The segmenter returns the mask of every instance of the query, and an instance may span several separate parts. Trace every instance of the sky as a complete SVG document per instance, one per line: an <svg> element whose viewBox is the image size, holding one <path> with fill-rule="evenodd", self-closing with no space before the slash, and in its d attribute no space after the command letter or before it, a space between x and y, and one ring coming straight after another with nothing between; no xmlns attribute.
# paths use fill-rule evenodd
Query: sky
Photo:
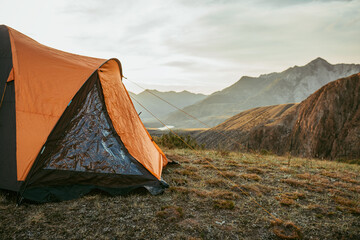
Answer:
<svg viewBox="0 0 360 240"><path fill-rule="evenodd" d="M1 0L0 22L17 30L45 45L65 51L88 56L103 58L117 58L121 61L125 77L145 88L154 89L161 91L188 91L207 94L223 89L238 81L242 75L256 77L262 74L282 71L295 65L301 66L320 56L331 63L360 63L360 0L201 0L67 0L57 1L39 0L25 1L13 0L9 1ZM124 83L128 90L138 93L143 90L124 78Z"/></svg>

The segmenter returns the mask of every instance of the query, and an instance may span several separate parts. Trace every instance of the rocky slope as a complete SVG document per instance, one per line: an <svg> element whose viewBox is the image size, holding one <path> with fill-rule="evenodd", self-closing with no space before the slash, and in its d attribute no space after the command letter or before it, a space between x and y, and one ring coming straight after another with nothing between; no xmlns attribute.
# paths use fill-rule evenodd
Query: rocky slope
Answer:
<svg viewBox="0 0 360 240"><path fill-rule="evenodd" d="M277 154L281 154L290 153L297 156L308 157L327 158L331 159L338 158L360 158L360 73L346 78L339 79L335 81L328 83L299 104L288 104L256 108L245 111L231 118L225 122L213 128L203 132L197 136L197 140L201 143L205 143L207 147L221 147L235 149L241 147L249 149L259 150L264 149Z"/></svg>
<svg viewBox="0 0 360 240"><path fill-rule="evenodd" d="M231 86L220 91L212 94L203 100L197 103L184 108L185 111L195 116L209 125L214 126L224 121L230 117L242 111L256 107L298 102L302 101L315 91L324 85L334 80L360 72L360 64L339 64L333 65L321 58L317 58L306 65L301 67L295 66L280 73L273 73L261 75L257 78L251 77L243 77L237 82ZM204 127L202 124L190 118L177 110L166 118L166 123L172 125L185 128Z"/></svg>

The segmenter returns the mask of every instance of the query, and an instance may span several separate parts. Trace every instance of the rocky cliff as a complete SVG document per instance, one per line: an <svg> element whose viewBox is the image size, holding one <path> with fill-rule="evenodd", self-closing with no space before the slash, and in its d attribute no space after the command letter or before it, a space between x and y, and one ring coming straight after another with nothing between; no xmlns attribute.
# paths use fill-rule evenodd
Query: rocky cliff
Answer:
<svg viewBox="0 0 360 240"><path fill-rule="evenodd" d="M256 108L245 111L229 119L223 123L198 135L197 140L209 147L225 147L231 149L242 148L259 150L265 149L277 154L281 154L290 153L297 156L308 157L327 158L331 159L338 158L360 158L360 73L328 83L299 104L287 104Z"/></svg>

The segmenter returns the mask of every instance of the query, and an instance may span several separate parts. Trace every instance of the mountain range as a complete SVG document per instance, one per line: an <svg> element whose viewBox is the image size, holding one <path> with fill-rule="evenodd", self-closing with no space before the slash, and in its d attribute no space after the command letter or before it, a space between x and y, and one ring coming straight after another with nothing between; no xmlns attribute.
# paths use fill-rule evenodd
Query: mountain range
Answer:
<svg viewBox="0 0 360 240"><path fill-rule="evenodd" d="M285 104L256 108L241 112L219 125L206 131L199 133L196 137L197 141L211 148L227 148L232 150L245 148L248 150L267 150L277 154L283 154L288 153L299 156L305 157L328 158L332 159L339 158L359 159L360 153L360 73L348 77L339 79L325 85L299 104Z"/></svg>
<svg viewBox="0 0 360 240"><path fill-rule="evenodd" d="M332 64L321 58L317 58L303 66L294 66L280 73L276 72L268 74L264 74L257 77L251 77L245 76L232 85L220 91L214 93L206 97L203 95L196 99L199 101L183 108L184 111L196 117L207 124L208 127L212 127L241 112L248 109L265 106L300 102L305 99L316 90L328 83L334 80L360 72L360 64ZM166 116L165 108L162 115L166 124L175 126L178 128L190 128L207 127L199 122L189 117L180 111L176 111L171 113ZM186 100L183 97L180 102Z"/></svg>

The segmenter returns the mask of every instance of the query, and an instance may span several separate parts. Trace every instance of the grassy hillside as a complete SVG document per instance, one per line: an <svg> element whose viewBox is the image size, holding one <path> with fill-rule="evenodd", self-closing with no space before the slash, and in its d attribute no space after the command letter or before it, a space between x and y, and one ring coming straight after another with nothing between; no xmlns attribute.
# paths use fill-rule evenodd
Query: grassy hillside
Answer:
<svg viewBox="0 0 360 240"><path fill-rule="evenodd" d="M17 207L14 196L6 192L0 192L0 239L180 239L280 239L276 236L290 236L295 233L294 227L284 228L284 225L271 224L272 218L253 202L250 197L241 192L209 165L209 163L217 167L226 177L235 183L274 215L285 221L290 221L300 229L304 239L360 239L360 166L312 159L289 158L257 153L249 154L221 151L196 151L174 149L164 151L170 159L178 161L180 165L167 165L162 176L171 186L165 193L159 196L152 196L144 191L125 196L112 197L101 194L91 194L80 199L64 202L43 204L39 205L26 203Z"/></svg>

